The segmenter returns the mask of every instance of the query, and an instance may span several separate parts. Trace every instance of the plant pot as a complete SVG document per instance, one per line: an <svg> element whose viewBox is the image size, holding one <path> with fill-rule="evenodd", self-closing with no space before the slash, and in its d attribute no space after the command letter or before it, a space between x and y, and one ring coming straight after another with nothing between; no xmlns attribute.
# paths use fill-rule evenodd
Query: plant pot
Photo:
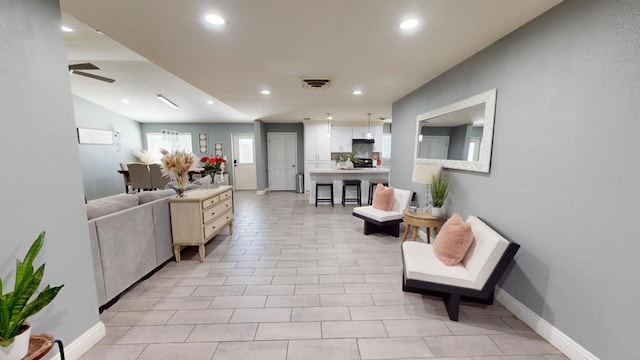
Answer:
<svg viewBox="0 0 640 360"><path fill-rule="evenodd" d="M354 167L354 163L352 161L348 160L347 160L345 164L346 169L353 169Z"/></svg>
<svg viewBox="0 0 640 360"><path fill-rule="evenodd" d="M26 324L26 330L19 334L14 338L14 342L8 347L0 347L0 360L19 360L23 358L27 355L29 346L29 342L31 333L31 328L30 324Z"/></svg>
<svg viewBox="0 0 640 360"><path fill-rule="evenodd" d="M431 215L438 218L442 217L443 214L442 209L441 207L432 207L431 211Z"/></svg>

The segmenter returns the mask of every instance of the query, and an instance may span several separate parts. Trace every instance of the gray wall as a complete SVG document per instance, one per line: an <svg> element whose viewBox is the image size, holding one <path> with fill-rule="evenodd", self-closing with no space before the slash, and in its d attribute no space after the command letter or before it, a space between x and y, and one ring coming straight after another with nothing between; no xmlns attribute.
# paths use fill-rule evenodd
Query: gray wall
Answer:
<svg viewBox="0 0 640 360"><path fill-rule="evenodd" d="M640 312L638 277L640 271L639 180L640 105L640 1L588 1L566 0L560 5L400 100L393 105L393 163L391 179L395 185L423 193L420 186L411 182L413 143L401 141L414 135L417 115L494 88L498 89L492 162L490 175L449 170L453 182L451 210L464 215L474 214L485 218L522 246L515 262L501 285L512 296L601 359L633 359L640 353L640 342L636 341Z"/></svg>
<svg viewBox="0 0 640 360"><path fill-rule="evenodd" d="M141 123L142 139L142 146L147 149L146 133L158 133L163 129L177 130L182 133L192 133L192 150L197 159L205 155L214 156L214 143L223 143L223 153L231 162L232 154L232 134L247 133L254 133L254 127L252 123L184 123L180 124L152 123ZM203 132L208 133L208 154L199 153L198 138L198 133ZM233 175L231 171L229 173L229 181L233 184Z"/></svg>
<svg viewBox="0 0 640 360"><path fill-rule="evenodd" d="M4 156L0 157L0 167L2 171L2 190L0 194L0 276L7 281L4 291L12 290L16 258L23 258L28 248L40 231L47 230L46 242L36 262L46 262L46 269L43 283L55 285L65 283L64 287L52 304L31 319L34 333L51 333L67 345L99 322L97 302L83 193L75 126L64 42L60 29L61 19L58 1L24 0L2 0L0 4L0 45L0 105L4 129L0 149Z"/></svg>
<svg viewBox="0 0 640 360"><path fill-rule="evenodd" d="M268 187L268 182L267 163L268 157L267 150L267 135L265 129L265 125L262 121L256 120L254 123L255 143L256 159L257 190L262 191Z"/></svg>
<svg viewBox="0 0 640 360"><path fill-rule="evenodd" d="M120 162L126 163L135 161L131 151L138 151L142 148L140 123L109 110L79 97L73 95L73 103L76 122L76 127L110 130L120 130L120 151L115 145L78 144L84 190L87 200L94 199L124 192L124 183L122 175L118 173Z"/></svg>

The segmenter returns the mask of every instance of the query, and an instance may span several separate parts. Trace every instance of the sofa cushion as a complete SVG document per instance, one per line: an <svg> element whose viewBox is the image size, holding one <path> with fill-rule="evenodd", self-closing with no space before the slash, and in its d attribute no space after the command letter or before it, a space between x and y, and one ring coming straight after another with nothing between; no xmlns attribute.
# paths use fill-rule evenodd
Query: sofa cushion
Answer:
<svg viewBox="0 0 640 360"><path fill-rule="evenodd" d="M406 279L409 279L475 289L480 290L483 284L476 284L462 262L452 266L447 266L438 260L433 250L433 245L414 241L405 241L402 245L405 273Z"/></svg>
<svg viewBox="0 0 640 360"><path fill-rule="evenodd" d="M412 196L413 192L409 190L394 188L394 200L393 204L392 211L397 211L401 213L407 208L410 200Z"/></svg>
<svg viewBox="0 0 640 360"><path fill-rule="evenodd" d="M403 213L400 211L385 211L377 209L370 205L371 206L367 206L355 207L353 210L354 213L365 216L368 218L375 220L379 222L384 222L394 220L398 220L403 218Z"/></svg>
<svg viewBox="0 0 640 360"><path fill-rule="evenodd" d="M140 201L140 204L144 204L162 198L174 195L176 194L176 191L172 189L163 189L165 190L148 191L144 191L137 194L138 197Z"/></svg>
<svg viewBox="0 0 640 360"><path fill-rule="evenodd" d="M474 240L462 263L468 270L472 279L477 283L484 284L497 264L509 245L509 241L486 224L480 219L474 216L470 216L466 219L466 223L470 224L474 235Z"/></svg>
<svg viewBox="0 0 640 360"><path fill-rule="evenodd" d="M207 175L195 181L192 183L196 184L200 186L204 186L212 184L212 180L211 175Z"/></svg>
<svg viewBox="0 0 640 360"><path fill-rule="evenodd" d="M197 189L201 187L201 185L195 182L193 183L187 183L184 188L185 192L186 191ZM165 189L177 189L177 183L174 181L170 181L165 187Z"/></svg>
<svg viewBox="0 0 640 360"><path fill-rule="evenodd" d="M376 187L375 192L373 198L372 206L376 209L386 211L392 210L394 199L394 189L391 187L386 187L379 182Z"/></svg>
<svg viewBox="0 0 640 360"><path fill-rule="evenodd" d="M89 220L136 206L139 204L139 199L136 195L126 194L119 194L93 200L87 202L86 207L88 220Z"/></svg>
<svg viewBox="0 0 640 360"><path fill-rule="evenodd" d="M436 256L440 261L446 265L451 266L459 263L463 260L473 241L474 237L471 229L471 225L465 223L459 214L455 213L445 223L435 239L433 249Z"/></svg>

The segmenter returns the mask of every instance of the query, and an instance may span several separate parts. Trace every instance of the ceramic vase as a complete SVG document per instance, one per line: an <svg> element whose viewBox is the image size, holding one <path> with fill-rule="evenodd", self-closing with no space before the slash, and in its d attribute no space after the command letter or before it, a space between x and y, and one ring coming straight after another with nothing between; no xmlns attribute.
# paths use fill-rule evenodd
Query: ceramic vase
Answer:
<svg viewBox="0 0 640 360"><path fill-rule="evenodd" d="M432 207L431 211L431 215L438 218L442 217L442 208L440 207Z"/></svg>
<svg viewBox="0 0 640 360"><path fill-rule="evenodd" d="M6 347L0 347L0 360L19 360L24 358L27 354L29 346L29 341L31 333L31 326L27 325L27 329L15 337L13 342L10 346Z"/></svg>

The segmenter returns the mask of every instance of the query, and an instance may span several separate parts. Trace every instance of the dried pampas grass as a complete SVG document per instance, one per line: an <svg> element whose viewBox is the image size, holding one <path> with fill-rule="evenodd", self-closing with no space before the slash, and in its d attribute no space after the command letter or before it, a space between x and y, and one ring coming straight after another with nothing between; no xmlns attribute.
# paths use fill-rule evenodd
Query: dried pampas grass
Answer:
<svg viewBox="0 0 640 360"><path fill-rule="evenodd" d="M159 160L154 156L146 149L143 149L139 151L133 151L132 154L138 161L145 164L150 164L155 163Z"/></svg>
<svg viewBox="0 0 640 360"><path fill-rule="evenodd" d="M179 187L182 188L185 186L187 179L187 175L190 168L194 163L195 159L193 155L185 151L174 151L170 152L164 149L160 149L163 156L161 160L162 165L161 166L163 176L174 179Z"/></svg>

